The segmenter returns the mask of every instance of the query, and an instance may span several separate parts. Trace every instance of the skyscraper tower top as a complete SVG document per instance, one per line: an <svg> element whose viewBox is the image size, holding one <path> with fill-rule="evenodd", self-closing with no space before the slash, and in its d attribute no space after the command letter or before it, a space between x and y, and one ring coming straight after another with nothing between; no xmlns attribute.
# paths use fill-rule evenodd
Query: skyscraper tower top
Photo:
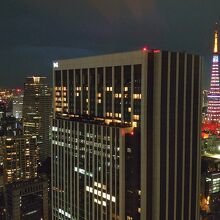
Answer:
<svg viewBox="0 0 220 220"><path fill-rule="evenodd" d="M42 76L31 76L26 78L26 82L24 83L29 84L27 83L36 84L47 84L47 78Z"/></svg>
<svg viewBox="0 0 220 220"><path fill-rule="evenodd" d="M217 54L219 52L218 41L218 24L216 21L216 25L214 33L214 44L213 53Z"/></svg>
<svg viewBox="0 0 220 220"><path fill-rule="evenodd" d="M219 122L220 120L220 96L219 77L219 56L218 37L218 33L217 22L216 25L214 33L214 39L213 56L212 61L211 80L210 87L209 91L208 100L207 122Z"/></svg>

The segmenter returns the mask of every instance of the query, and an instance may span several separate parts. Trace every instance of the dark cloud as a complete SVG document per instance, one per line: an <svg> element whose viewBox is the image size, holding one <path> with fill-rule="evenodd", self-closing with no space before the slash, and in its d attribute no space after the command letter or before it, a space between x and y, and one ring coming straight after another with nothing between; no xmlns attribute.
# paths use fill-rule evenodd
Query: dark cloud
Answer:
<svg viewBox="0 0 220 220"><path fill-rule="evenodd" d="M216 20L220 21L220 15L218 11L220 7L220 2L217 0L206 1L202 0L187 0L183 1L169 0L112 0L110 1L98 0L2 0L0 10L0 86L5 86L9 87L13 86L22 85L25 76L30 74L39 73L51 76L51 66L52 60L104 53L141 48L144 44L154 48L159 48L179 51L187 51L201 54L205 59L205 68L206 76L203 84L208 85L208 77L212 44L212 33L214 24Z"/></svg>

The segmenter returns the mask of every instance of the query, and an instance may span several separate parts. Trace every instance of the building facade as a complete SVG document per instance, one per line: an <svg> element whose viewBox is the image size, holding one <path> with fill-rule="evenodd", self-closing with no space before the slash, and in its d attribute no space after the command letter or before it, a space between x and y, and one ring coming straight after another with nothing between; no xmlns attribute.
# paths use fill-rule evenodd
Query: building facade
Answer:
<svg viewBox="0 0 220 220"><path fill-rule="evenodd" d="M6 103L4 101L0 101L0 119L7 117L6 116Z"/></svg>
<svg viewBox="0 0 220 220"><path fill-rule="evenodd" d="M218 32L219 31L215 30L214 35L214 39L213 56L212 61L211 80L210 87L208 95L208 101L207 118L207 122L211 123L212 122L219 122L220 120L220 94L219 75L219 53L218 36Z"/></svg>
<svg viewBox="0 0 220 220"><path fill-rule="evenodd" d="M94 219L161 220L188 219L193 220L199 218L200 152L200 110L202 61L199 56L191 54L144 49L144 50L54 62L54 117L52 139L52 209L53 219Z"/></svg>
<svg viewBox="0 0 220 220"><path fill-rule="evenodd" d="M46 77L40 77L35 76L31 77L27 77L24 86L23 110L23 118L24 134L32 135L36 135L37 137L38 144L40 148L40 160L43 161L50 155L50 148L49 131L50 127L51 107L51 94L49 90Z"/></svg>
<svg viewBox="0 0 220 220"><path fill-rule="evenodd" d="M33 178L37 176L37 165L39 158L39 150L37 144L36 136L29 136L17 135L19 136L14 136L8 137L10 136L5 136L1 138L1 143L3 150L3 165L4 169L3 171L4 179L4 183L5 185L9 183L15 182L19 180L23 180Z"/></svg>
<svg viewBox="0 0 220 220"><path fill-rule="evenodd" d="M41 178L33 178L29 180L21 181L14 182L7 185L5 190L7 217L8 220L14 219L19 220L48 220L48 183L47 179Z"/></svg>
<svg viewBox="0 0 220 220"><path fill-rule="evenodd" d="M19 94L19 95L13 97L13 116L18 119L21 119L22 118L23 102L23 94Z"/></svg>

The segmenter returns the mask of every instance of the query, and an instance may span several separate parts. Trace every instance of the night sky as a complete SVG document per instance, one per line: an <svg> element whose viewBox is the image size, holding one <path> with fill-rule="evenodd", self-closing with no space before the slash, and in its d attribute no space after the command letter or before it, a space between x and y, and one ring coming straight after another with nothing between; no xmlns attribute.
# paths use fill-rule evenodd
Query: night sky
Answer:
<svg viewBox="0 0 220 220"><path fill-rule="evenodd" d="M45 75L51 78L52 66L52 61L58 59L70 58L84 56L139 49L146 45L151 48L155 48L196 53L204 56L204 80L203 84L206 88L209 83L209 76L214 24L216 21L220 21L220 0L100 0L1 0L0 13L0 87L22 87L24 81L24 77L35 74Z"/></svg>

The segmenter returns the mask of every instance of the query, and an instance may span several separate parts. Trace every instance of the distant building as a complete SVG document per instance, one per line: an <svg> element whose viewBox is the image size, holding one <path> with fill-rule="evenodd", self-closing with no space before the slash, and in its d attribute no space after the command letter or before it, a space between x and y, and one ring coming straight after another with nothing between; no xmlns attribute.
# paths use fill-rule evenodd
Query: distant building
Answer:
<svg viewBox="0 0 220 220"><path fill-rule="evenodd" d="M46 159L50 154L50 146L49 131L52 103L50 90L49 90L46 77L40 77L34 76L32 77L27 77L24 86L23 110L23 118L24 134L35 135L37 136L37 140L40 148L40 160L42 161Z"/></svg>
<svg viewBox="0 0 220 220"><path fill-rule="evenodd" d="M6 220L6 210L4 198L3 188L1 187L1 183L0 185L0 220Z"/></svg>
<svg viewBox="0 0 220 220"><path fill-rule="evenodd" d="M7 215L7 219L20 220L49 220L48 215L48 183L47 179L39 178L32 179L23 181L19 181L9 184L5 187L6 193L5 191L6 203Z"/></svg>
<svg viewBox="0 0 220 220"><path fill-rule="evenodd" d="M3 169L4 179L4 184L10 183L19 180L23 180L32 178L37 176L37 164L39 151L37 143L36 136L10 136L12 137L6 136L8 137L2 137L1 141L1 145L3 150L3 163L4 171Z"/></svg>
<svg viewBox="0 0 220 220"><path fill-rule="evenodd" d="M219 213L219 209L220 201L219 202L220 194L220 163L219 159L212 158L206 157L202 157L201 162L201 177L200 204L201 214L205 216L206 216L207 213L211 213L215 215ZM217 217L213 219L219 219Z"/></svg>
<svg viewBox="0 0 220 220"><path fill-rule="evenodd" d="M4 101L0 101L0 121L1 119L6 117L6 103Z"/></svg>
<svg viewBox="0 0 220 220"><path fill-rule="evenodd" d="M18 119L21 119L22 118L23 102L23 94L19 94L21 95L14 96L13 99L13 116Z"/></svg>
<svg viewBox="0 0 220 220"><path fill-rule="evenodd" d="M52 208L53 220L64 219L87 219L94 220L98 219L143 220L194 220L199 218L200 170L200 109L202 62L200 56L184 53L144 49L142 50L84 58L64 60L54 62L54 117L52 131Z"/></svg>
<svg viewBox="0 0 220 220"><path fill-rule="evenodd" d="M22 127L21 122L18 121L15 117L11 116L9 116L2 118L0 121L0 136L14 136L18 134L22 134L22 129L21 131Z"/></svg>
<svg viewBox="0 0 220 220"><path fill-rule="evenodd" d="M220 194L220 172L215 172L207 174L206 178L206 182L205 193L208 197L208 195L213 195L218 193L219 194L218 197Z"/></svg>
<svg viewBox="0 0 220 220"><path fill-rule="evenodd" d="M207 122L220 122L220 83L219 76L220 78L219 71L219 53L218 36L219 38L217 28L214 32L214 38L213 53L212 62L211 79L210 88L208 94L208 101L207 118Z"/></svg>

